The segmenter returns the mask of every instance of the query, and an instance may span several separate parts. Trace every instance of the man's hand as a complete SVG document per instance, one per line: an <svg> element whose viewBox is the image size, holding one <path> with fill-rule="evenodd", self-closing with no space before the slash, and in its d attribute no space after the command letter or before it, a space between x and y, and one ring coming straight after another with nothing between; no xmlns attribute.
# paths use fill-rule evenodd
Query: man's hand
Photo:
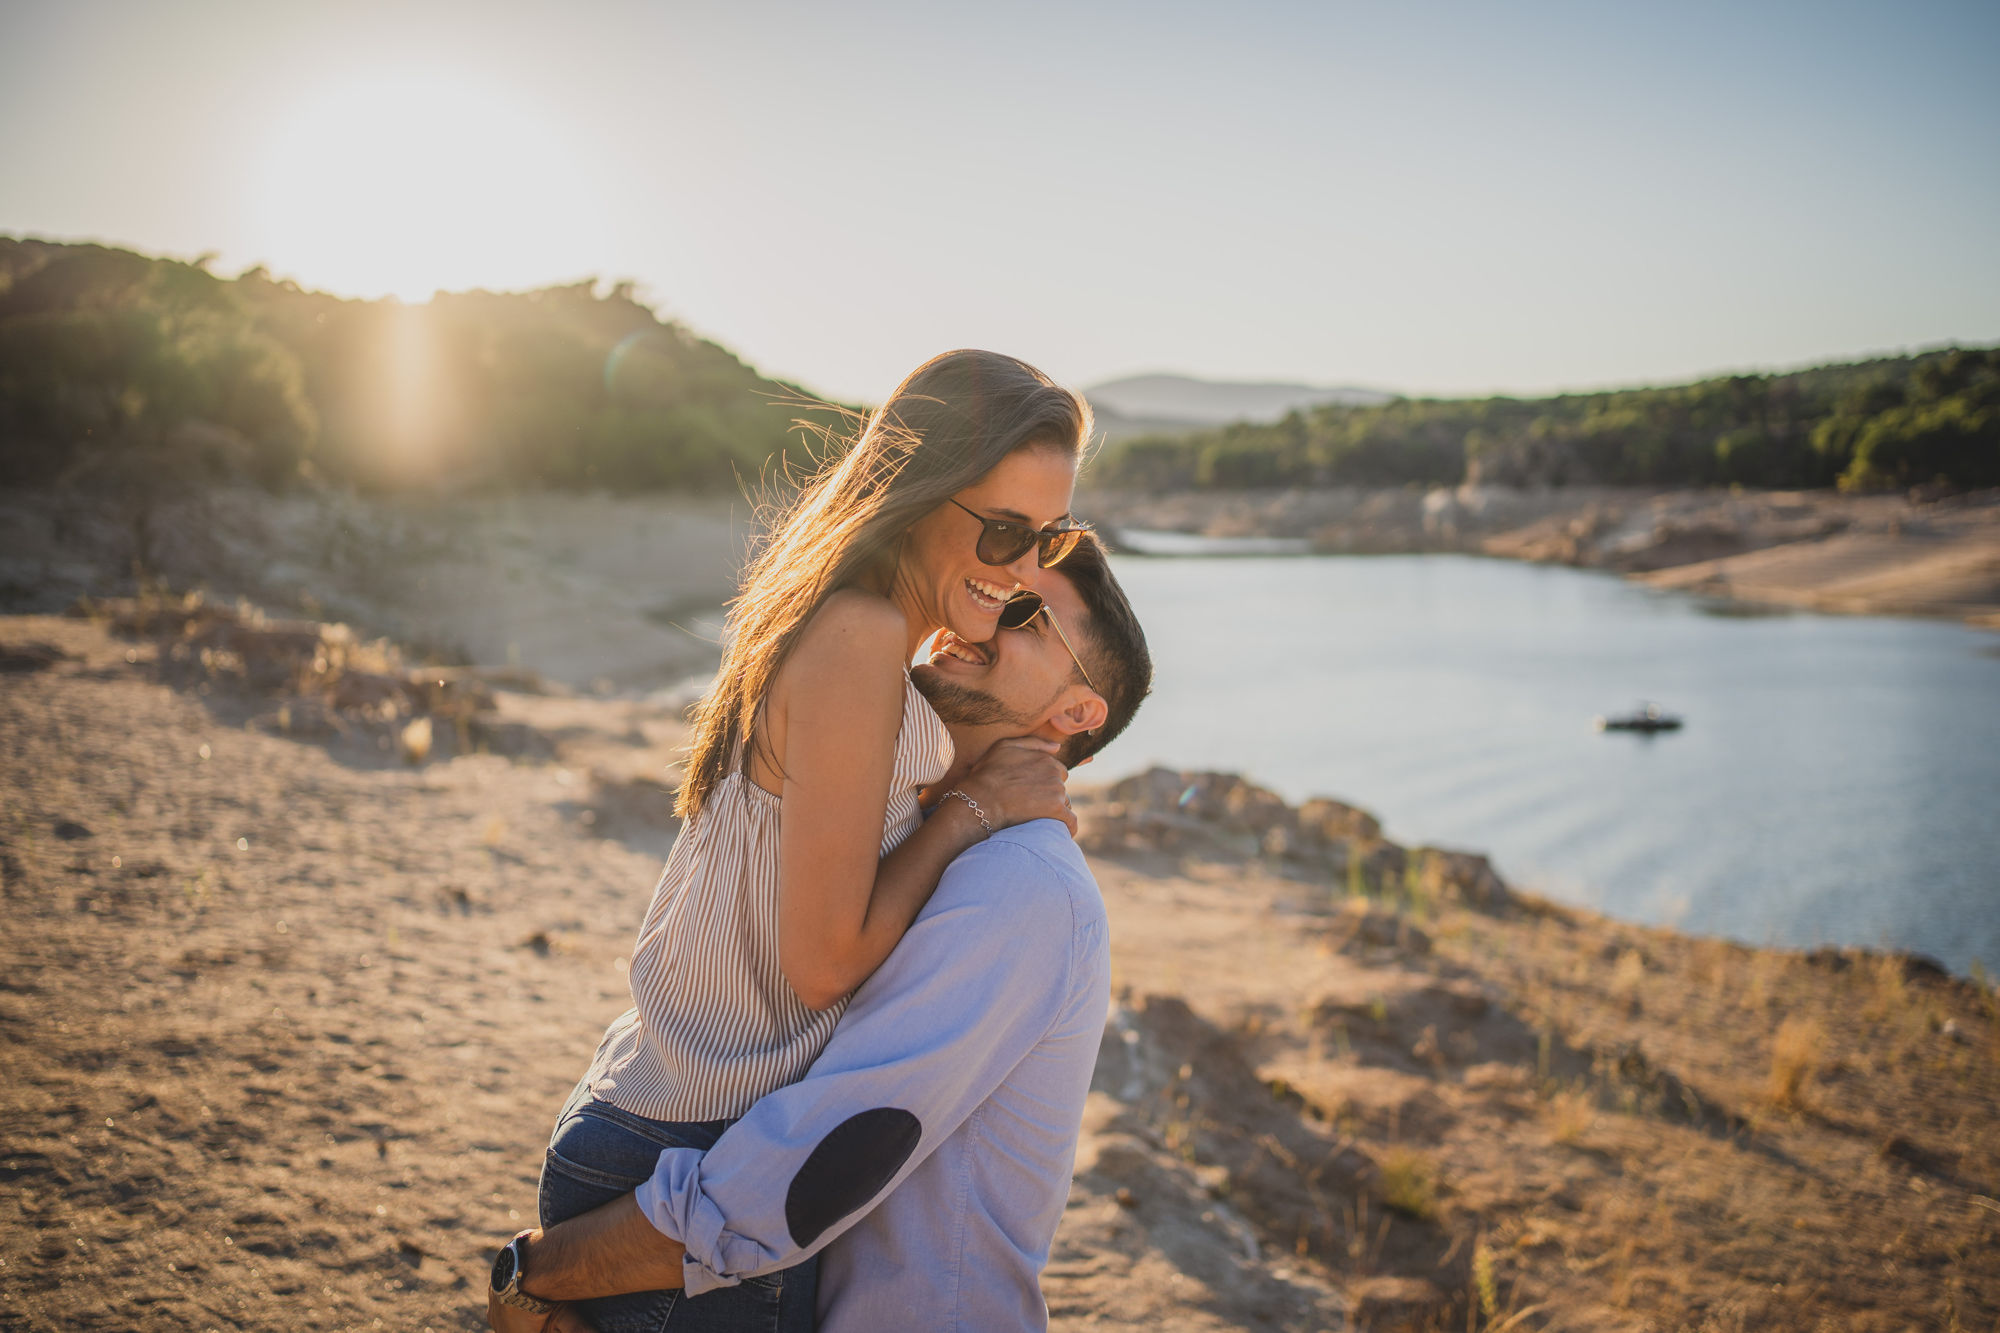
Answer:
<svg viewBox="0 0 2000 1333"><path fill-rule="evenodd" d="M495 1333L551 1333L556 1314L539 1314L502 1302L497 1293L493 1292L489 1283L487 1315L489 1328Z"/></svg>
<svg viewBox="0 0 2000 1333"><path fill-rule="evenodd" d="M559 1304L551 1314L541 1315L503 1303L489 1289L488 1324L493 1333L596 1333L595 1327L571 1304Z"/></svg>
<svg viewBox="0 0 2000 1333"><path fill-rule="evenodd" d="M682 1284L683 1246L658 1232L639 1209L633 1195L628 1193L597 1209L551 1227L532 1231L524 1240L523 1289L542 1300L568 1302L632 1292L679 1288ZM494 1333L591 1333L591 1324L566 1304L545 1316L502 1303L490 1290L489 1283L488 1322Z"/></svg>

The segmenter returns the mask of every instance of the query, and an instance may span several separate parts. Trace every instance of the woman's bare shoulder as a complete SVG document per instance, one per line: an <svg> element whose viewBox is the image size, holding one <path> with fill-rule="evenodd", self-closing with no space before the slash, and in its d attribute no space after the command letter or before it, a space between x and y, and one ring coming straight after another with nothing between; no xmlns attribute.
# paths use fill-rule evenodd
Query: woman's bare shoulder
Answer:
<svg viewBox="0 0 2000 1333"><path fill-rule="evenodd" d="M878 594L858 589L840 589L831 594L807 622L787 667L795 664L812 668L851 665L868 665L900 659L907 634L905 618L893 604Z"/></svg>

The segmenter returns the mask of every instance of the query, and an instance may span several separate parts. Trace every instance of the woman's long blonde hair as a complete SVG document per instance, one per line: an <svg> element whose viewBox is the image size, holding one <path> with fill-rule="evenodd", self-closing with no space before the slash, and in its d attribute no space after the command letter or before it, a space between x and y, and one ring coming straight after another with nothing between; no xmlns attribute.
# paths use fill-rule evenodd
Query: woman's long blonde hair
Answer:
<svg viewBox="0 0 2000 1333"><path fill-rule="evenodd" d="M807 624L833 590L853 585L876 562L894 558L902 534L936 506L976 482L1016 449L1041 446L1076 455L1091 433L1091 411L1085 400L1019 359L987 351L959 350L939 354L912 372L868 419L852 447L833 450L769 524L769 536L747 565L740 592L731 605L728 643L716 682L694 710L692 740L676 811L684 819L697 814L738 755L758 743L757 716L772 682Z"/></svg>

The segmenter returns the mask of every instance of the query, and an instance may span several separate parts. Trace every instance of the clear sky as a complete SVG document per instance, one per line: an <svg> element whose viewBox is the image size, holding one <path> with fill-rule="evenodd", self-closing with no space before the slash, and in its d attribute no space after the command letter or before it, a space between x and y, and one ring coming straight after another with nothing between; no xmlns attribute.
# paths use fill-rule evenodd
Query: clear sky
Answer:
<svg viewBox="0 0 2000 1333"><path fill-rule="evenodd" d="M965 344L1011 351L1074 383L1154 369L1451 393L1668 382L1724 370L1798 365L1950 341L2000 340L2000 2L1637 3L983 3L431 4L10 0L0 10L0 232L109 242L187 257L214 250L222 273L261 263L306 285L358 296L630 276L666 311L769 371L834 395L874 401L926 355Z"/></svg>

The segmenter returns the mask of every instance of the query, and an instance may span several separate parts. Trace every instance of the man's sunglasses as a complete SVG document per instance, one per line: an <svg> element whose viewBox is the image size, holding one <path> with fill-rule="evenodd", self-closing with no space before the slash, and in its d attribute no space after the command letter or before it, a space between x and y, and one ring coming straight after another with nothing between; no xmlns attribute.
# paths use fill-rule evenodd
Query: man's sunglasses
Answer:
<svg viewBox="0 0 2000 1333"><path fill-rule="evenodd" d="M1041 568L1053 568L1072 552L1089 529L1088 525L1073 521L1063 527L1037 530L1015 522L985 517L952 498L951 503L981 522L982 526L975 553L983 563L994 566L1005 566L1017 560L1032 547L1039 546L1037 562Z"/></svg>
<svg viewBox="0 0 2000 1333"><path fill-rule="evenodd" d="M1049 605L1039 594L1029 590L1022 590L1013 594L1003 607L998 619L999 629L1022 629L1038 615L1044 616L1057 635L1089 687L1095 692L1095 686L1075 649L1068 639Z"/></svg>

